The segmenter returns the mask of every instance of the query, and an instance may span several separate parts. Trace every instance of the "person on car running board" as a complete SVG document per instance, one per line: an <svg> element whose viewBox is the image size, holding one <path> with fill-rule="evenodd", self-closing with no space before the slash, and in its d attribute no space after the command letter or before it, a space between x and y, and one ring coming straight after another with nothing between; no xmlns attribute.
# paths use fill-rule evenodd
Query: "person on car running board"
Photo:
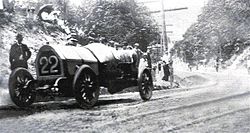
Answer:
<svg viewBox="0 0 250 133"><path fill-rule="evenodd" d="M23 38L22 34L18 33L20 34L17 34L15 43L12 45L10 51L9 56L10 66L11 64L10 69L12 70L16 69L14 68L22 67L27 69L28 67L27 60L31 57L31 53L29 49L26 45L22 43L23 39Z"/></svg>

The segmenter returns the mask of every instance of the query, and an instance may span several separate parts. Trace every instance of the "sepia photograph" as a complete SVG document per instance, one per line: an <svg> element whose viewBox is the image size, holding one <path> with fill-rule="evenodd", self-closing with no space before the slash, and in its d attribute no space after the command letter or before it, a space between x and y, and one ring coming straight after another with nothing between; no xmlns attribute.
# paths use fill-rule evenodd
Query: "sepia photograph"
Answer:
<svg viewBox="0 0 250 133"><path fill-rule="evenodd" d="M0 0L0 133L122 133L250 133L250 0L244 0Z"/></svg>

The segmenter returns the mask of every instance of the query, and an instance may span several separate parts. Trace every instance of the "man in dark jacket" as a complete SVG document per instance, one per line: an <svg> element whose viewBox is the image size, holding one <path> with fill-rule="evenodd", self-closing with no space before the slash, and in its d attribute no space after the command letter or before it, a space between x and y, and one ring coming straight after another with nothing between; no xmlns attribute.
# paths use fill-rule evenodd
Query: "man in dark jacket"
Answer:
<svg viewBox="0 0 250 133"><path fill-rule="evenodd" d="M16 42L11 46L9 59L11 66L11 70L14 70L15 68L22 67L27 69L28 67L27 60L30 58L31 54L30 50L29 49L26 45L22 43L23 37L21 34L17 34L16 39L17 42Z"/></svg>
<svg viewBox="0 0 250 133"><path fill-rule="evenodd" d="M162 80L169 81L170 71L170 69L169 64L168 64L164 61L163 60L164 66L163 64L164 77L163 76Z"/></svg>

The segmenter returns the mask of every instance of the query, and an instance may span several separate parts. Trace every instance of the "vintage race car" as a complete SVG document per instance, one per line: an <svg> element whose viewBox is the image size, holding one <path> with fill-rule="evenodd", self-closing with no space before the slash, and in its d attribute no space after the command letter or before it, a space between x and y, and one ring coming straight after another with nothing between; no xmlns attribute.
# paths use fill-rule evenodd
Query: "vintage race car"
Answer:
<svg viewBox="0 0 250 133"><path fill-rule="evenodd" d="M75 97L76 100L82 108L89 108L95 105L99 97L100 87L106 87L111 94L121 91L125 88L133 86L138 86L140 95L143 100L149 100L152 96L153 85L151 73L151 70L148 66L146 58L140 58L134 50L116 50L112 47L106 46L100 43L93 43L82 47L52 45L45 45L41 47L37 55L35 63L36 73L36 79L32 76L28 70L24 68L18 68L13 71L12 72L9 79L9 90L12 101L19 107L26 107L32 104L35 100L37 94L41 93L52 96Z"/></svg>

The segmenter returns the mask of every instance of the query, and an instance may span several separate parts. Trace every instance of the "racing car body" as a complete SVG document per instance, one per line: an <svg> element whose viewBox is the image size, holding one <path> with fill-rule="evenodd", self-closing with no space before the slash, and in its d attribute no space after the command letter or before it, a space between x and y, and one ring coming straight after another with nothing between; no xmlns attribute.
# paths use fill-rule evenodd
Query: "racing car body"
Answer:
<svg viewBox="0 0 250 133"><path fill-rule="evenodd" d="M75 97L81 108L88 108L94 106L97 101L99 96L100 86L106 87L111 94L118 92L130 86L139 86L139 91L142 99L147 100L151 99L153 86L152 81L151 70L147 64L147 60L138 56L134 50L115 50L114 48L98 43L93 43L82 47L65 46L55 45L45 45L41 47L37 55L35 63L37 79L34 79L30 73L25 68L18 68L12 72L9 81L9 87L11 98L15 104L21 107L29 106L30 104L34 102L36 93L44 92L48 92L49 95ZM138 60L140 62L139 66L136 65Z"/></svg>

